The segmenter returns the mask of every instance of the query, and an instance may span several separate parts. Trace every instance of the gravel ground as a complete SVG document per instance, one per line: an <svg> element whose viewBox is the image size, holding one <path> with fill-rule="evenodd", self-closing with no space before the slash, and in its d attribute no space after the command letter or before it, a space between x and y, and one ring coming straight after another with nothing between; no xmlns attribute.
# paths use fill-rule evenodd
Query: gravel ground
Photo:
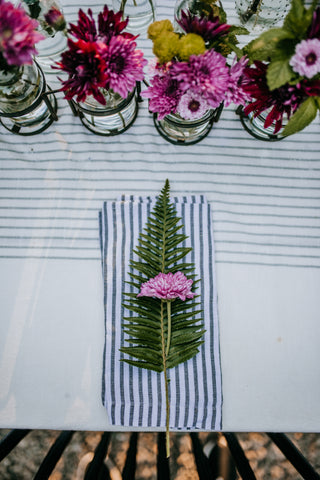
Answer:
<svg viewBox="0 0 320 480"><path fill-rule="evenodd" d="M58 431L38 430L32 430L20 443L0 464L0 480L28 480L32 479L44 456L58 435ZM268 436L262 433L240 433L238 438L256 475L257 479L297 480L301 478L279 450L270 440ZM76 432L49 480L78 480L83 479L86 468L101 437L101 432ZM198 480L189 434L171 434L171 451L170 464L171 478L177 480ZM152 433L142 433L139 437L136 480L156 480L156 473L157 435ZM124 463L130 435L124 432L112 435L106 462L111 470L111 480L121 480L121 471ZM293 433L287 435L320 474L320 434L311 434ZM204 445L210 442L216 443L219 439L218 434L199 433L199 438ZM0 430L0 441L5 435L9 430Z"/></svg>

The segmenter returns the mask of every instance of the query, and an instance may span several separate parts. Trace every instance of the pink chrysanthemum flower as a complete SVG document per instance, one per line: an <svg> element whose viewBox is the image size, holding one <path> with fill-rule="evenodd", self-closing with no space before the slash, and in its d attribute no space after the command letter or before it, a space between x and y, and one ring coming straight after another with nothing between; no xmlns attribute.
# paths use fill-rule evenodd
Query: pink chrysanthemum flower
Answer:
<svg viewBox="0 0 320 480"><path fill-rule="evenodd" d="M177 113L183 118L187 120L195 120L201 118L206 112L210 108L206 100L203 99L203 97L190 91L181 96L179 103L177 107Z"/></svg>
<svg viewBox="0 0 320 480"><path fill-rule="evenodd" d="M107 66L106 71L109 77L109 83L110 87L113 91L119 93L124 99L134 88L137 81L142 81L144 76L143 69L147 62L143 57L143 54L140 50L136 49L136 43L130 39L120 36L112 37L108 46L105 51L104 58Z"/></svg>
<svg viewBox="0 0 320 480"><path fill-rule="evenodd" d="M37 42L45 38L44 36L35 30L38 26L38 22L30 18L20 6L15 7L11 2L0 0L0 51L8 65L14 65L18 66L32 63L32 55L38 54L34 46Z"/></svg>
<svg viewBox="0 0 320 480"><path fill-rule="evenodd" d="M295 54L291 58L289 62L293 70L303 76L305 76L310 79L311 78L320 72L320 40L316 38L311 39L303 40L295 47Z"/></svg>
<svg viewBox="0 0 320 480"><path fill-rule="evenodd" d="M106 104L105 98L101 93L100 88L108 88L108 82L109 78L106 72L106 64L101 54L101 46L95 42L86 42L82 40L74 42L69 38L68 43L69 49L62 53L62 58L61 62L57 63L57 67L69 74L69 79L62 81L62 89L65 93L65 97L69 100L76 96L78 102L84 101L88 95L92 95L99 103Z"/></svg>
<svg viewBox="0 0 320 480"><path fill-rule="evenodd" d="M171 300L178 298L184 301L195 296L195 293L191 292L191 287L193 283L193 280L187 278L182 272L179 271L174 274L170 272L166 274L164 273L160 273L155 277L150 279L141 285L140 293L136 296L140 297L145 296L150 297L154 297L165 300Z"/></svg>
<svg viewBox="0 0 320 480"><path fill-rule="evenodd" d="M191 55L188 62L174 62L171 67L171 75L179 81L180 87L183 92L190 90L204 98L212 108L217 108L224 99L229 83L229 69L226 63L226 59L219 53L213 50L207 50L204 54L198 55Z"/></svg>
<svg viewBox="0 0 320 480"><path fill-rule="evenodd" d="M151 81L151 84L147 90L141 93L142 96L149 99L149 111L158 113L159 120L163 119L167 115L171 113L175 113L182 93L180 89L177 80L173 79L169 74L160 74L153 77Z"/></svg>
<svg viewBox="0 0 320 480"><path fill-rule="evenodd" d="M248 59L246 57L242 57L239 61L235 61L230 68L230 75L228 88L226 92L225 99L225 105L226 107L232 103L239 105L243 105L251 99L250 95L245 92L242 87L242 81L244 77L244 70L248 63Z"/></svg>

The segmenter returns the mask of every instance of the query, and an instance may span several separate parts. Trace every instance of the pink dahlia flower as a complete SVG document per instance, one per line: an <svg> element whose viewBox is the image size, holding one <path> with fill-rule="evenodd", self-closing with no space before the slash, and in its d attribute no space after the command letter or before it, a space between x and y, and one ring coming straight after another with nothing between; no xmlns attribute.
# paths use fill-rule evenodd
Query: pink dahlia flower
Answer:
<svg viewBox="0 0 320 480"><path fill-rule="evenodd" d="M316 38L311 39L303 40L296 46L295 53L291 58L289 62L293 70L303 76L305 76L310 79L311 78L320 72L320 40Z"/></svg>
<svg viewBox="0 0 320 480"><path fill-rule="evenodd" d="M19 66L25 64L32 64L32 55L38 54L34 46L37 42L44 39L46 37L36 31L38 24L36 20L30 18L20 6L15 7L12 3L0 0L0 51L8 65L15 65Z"/></svg>
<svg viewBox="0 0 320 480"><path fill-rule="evenodd" d="M136 49L136 43L130 39L121 36L111 37L111 39L108 46L105 51L104 57L107 67L106 72L109 77L109 87L115 92L119 93L124 99L134 88L137 81L142 81L144 76L143 69L147 62L143 57L142 51Z"/></svg>
<svg viewBox="0 0 320 480"><path fill-rule="evenodd" d="M149 99L149 110L158 114L159 121L167 115L171 113L176 113L177 108L182 92L180 91L178 82L169 75L171 74L160 74L153 77L151 81L151 86L149 86L148 90L144 91L141 95Z"/></svg>
<svg viewBox="0 0 320 480"><path fill-rule="evenodd" d="M180 83L180 89L184 92L191 90L195 93L202 96L212 108L218 107L225 97L225 92L227 91L229 83L229 69L226 63L226 59L219 53L213 50L207 50L204 54L198 55L191 55L188 62L177 62L173 63L170 70L173 77L177 79Z"/></svg>
<svg viewBox="0 0 320 480"><path fill-rule="evenodd" d="M181 96L177 109L177 113L183 118L187 120L195 120L201 118L206 112L210 107L207 102L203 97L190 91Z"/></svg>
<svg viewBox="0 0 320 480"><path fill-rule="evenodd" d="M136 296L141 297L143 296L154 297L165 300L172 300L176 298L179 298L184 301L187 299L194 297L195 293L191 292L191 288L193 280L187 278L182 272L179 271L174 274L170 272L166 274L164 273L160 273L155 277L150 279L141 285L140 293Z"/></svg>

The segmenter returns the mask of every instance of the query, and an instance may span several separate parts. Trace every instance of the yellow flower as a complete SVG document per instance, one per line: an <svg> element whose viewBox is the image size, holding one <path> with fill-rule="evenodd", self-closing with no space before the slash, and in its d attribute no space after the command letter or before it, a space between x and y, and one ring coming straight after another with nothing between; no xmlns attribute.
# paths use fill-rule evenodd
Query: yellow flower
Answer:
<svg viewBox="0 0 320 480"><path fill-rule="evenodd" d="M163 34L154 39L153 44L153 52L158 59L160 63L165 63L171 61L177 54L179 47L179 34L172 32L164 32Z"/></svg>
<svg viewBox="0 0 320 480"><path fill-rule="evenodd" d="M206 50L205 43L202 37L196 34L192 33L188 33L180 38L178 54L179 58L183 61L187 61L192 54L197 55L204 53Z"/></svg>
<svg viewBox="0 0 320 480"><path fill-rule="evenodd" d="M166 19L167 20L156 21L151 24L148 29L148 38L152 40L153 40L164 33L169 32L173 32L173 26L170 20Z"/></svg>

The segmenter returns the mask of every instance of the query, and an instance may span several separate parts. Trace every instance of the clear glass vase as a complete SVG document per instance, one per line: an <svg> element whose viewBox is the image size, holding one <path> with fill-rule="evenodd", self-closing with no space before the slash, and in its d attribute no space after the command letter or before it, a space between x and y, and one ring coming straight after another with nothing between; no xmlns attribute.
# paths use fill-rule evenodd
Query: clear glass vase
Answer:
<svg viewBox="0 0 320 480"><path fill-rule="evenodd" d="M176 0L174 11L174 18L179 20L181 17L181 11L190 11L192 14L200 16L203 12L209 14L213 9L214 14L218 15L219 9L219 3L213 0L212 2L204 0L205 1L199 0Z"/></svg>
<svg viewBox="0 0 320 480"><path fill-rule="evenodd" d="M23 0L22 6L31 18L35 18L39 23L38 30L47 38L37 43L36 48L38 52L37 57L37 61L45 73L52 73L53 71L51 67L58 61L59 61L62 53L67 47L67 37L65 33L66 26L62 7L59 0ZM52 11L52 24L49 24L45 16L50 14Z"/></svg>
<svg viewBox="0 0 320 480"><path fill-rule="evenodd" d="M237 114L239 114L241 122L246 131L252 136L260 140L267 141L277 141L281 140L286 137L282 133L286 123L285 118L283 121L283 125L278 133L274 134L275 122L266 128L264 126L266 118L270 111L270 109L265 110L255 117L253 111L247 115L244 114L242 105L237 110Z"/></svg>
<svg viewBox="0 0 320 480"><path fill-rule="evenodd" d="M223 107L223 102L217 109L211 110L213 109L208 110L202 117L196 120L185 120L178 114L172 114L166 115L163 119L159 120L156 113L153 117L155 126L161 136L171 143L177 145L190 145L198 143L208 135L212 128L213 124L219 120Z"/></svg>
<svg viewBox="0 0 320 480"><path fill-rule="evenodd" d="M148 27L151 23L155 21L156 17L156 0L112 0L113 7L114 11L123 11L125 18L129 17L129 22L126 30L134 34L143 33L147 31Z"/></svg>
<svg viewBox="0 0 320 480"><path fill-rule="evenodd" d="M258 33L270 28L279 23L282 22L290 6L290 0L235 0L235 4L237 13L241 22L249 31Z"/></svg>
<svg viewBox="0 0 320 480"><path fill-rule="evenodd" d="M10 71L0 71L0 120L3 126L13 133L24 135L30 135L39 133L49 127L54 120L57 120L57 103L54 95L46 84L44 75L40 67L35 62L31 65L24 65L20 67L10 68Z"/></svg>
<svg viewBox="0 0 320 480"><path fill-rule="evenodd" d="M111 136L120 134L127 130L132 125L136 118L138 111L138 101L139 101L137 87L124 100L119 94L107 90L103 92L106 102L105 106L95 100L93 96L88 96L84 102L77 102L72 100L70 103L73 110L74 114L78 116L85 127L97 134L107 136Z"/></svg>

